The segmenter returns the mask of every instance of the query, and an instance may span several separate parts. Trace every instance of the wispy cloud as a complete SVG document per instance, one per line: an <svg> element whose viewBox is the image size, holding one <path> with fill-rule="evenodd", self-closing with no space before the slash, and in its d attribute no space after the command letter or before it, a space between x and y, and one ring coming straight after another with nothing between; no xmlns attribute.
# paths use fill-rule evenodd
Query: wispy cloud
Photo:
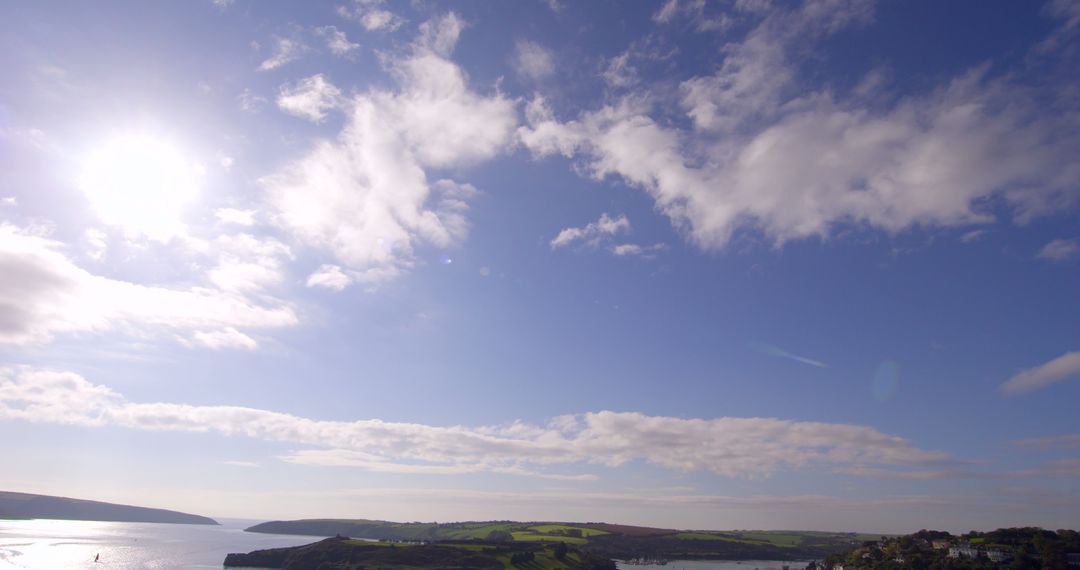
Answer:
<svg viewBox="0 0 1080 570"><path fill-rule="evenodd" d="M347 19L359 22L367 31L381 31L392 32L398 29L405 21L402 17L386 9L384 0L354 0L349 4L337 7L338 14Z"/></svg>
<svg viewBox="0 0 1080 570"><path fill-rule="evenodd" d="M614 255L622 257L640 257L648 259L654 258L658 252L665 250L668 247L663 242L645 246L631 243L613 245L610 249Z"/></svg>
<svg viewBox="0 0 1080 570"><path fill-rule="evenodd" d="M974 230L968 231L962 234L960 238L961 242L966 243L972 243L981 239L987 234L987 230L983 229Z"/></svg>
<svg viewBox="0 0 1080 570"><path fill-rule="evenodd" d="M268 103L267 99L255 93L250 88L246 88L236 97L240 107L244 112L253 113L257 113Z"/></svg>
<svg viewBox="0 0 1080 570"><path fill-rule="evenodd" d="M301 80L294 85L285 85L281 87L276 102L278 107L285 112L308 120L319 124L326 119L327 110L336 109L344 103L341 91L335 86L321 73Z"/></svg>
<svg viewBox="0 0 1080 570"><path fill-rule="evenodd" d="M252 408L232 406L197 406L167 403L133 403L104 385L96 385L74 373L24 367L0 368L0 418L36 422L92 427L109 425L137 429L217 433L308 445L312 448L285 456L292 462L347 465L394 472L411 471L435 474L480 471L549 475L551 465L594 464L615 468L637 460L680 471L708 471L724 477L766 477L778 471L820 468L888 467L903 468L951 464L953 460L945 453L919 449L905 439L859 425L756 418L689 419L605 411L558 418L545 427L518 422L499 426L436 426L369 419L349 422L317 420Z"/></svg>
<svg viewBox="0 0 1080 570"><path fill-rule="evenodd" d="M344 31L339 30L334 26L323 26L315 29L315 33L325 40L327 48L335 55L343 57L351 57L360 48L360 44L356 43L350 41Z"/></svg>
<svg viewBox="0 0 1080 570"><path fill-rule="evenodd" d="M602 241L619 234L629 232L631 226L628 218L624 215L613 217L604 212L597 221L591 222L582 227L572 227L561 230L557 236L550 241L550 246L552 250L570 246L576 244L581 244L587 247L597 247Z"/></svg>
<svg viewBox="0 0 1080 570"><path fill-rule="evenodd" d="M1080 258L1080 239L1056 239L1044 245L1037 254L1037 257L1054 261L1065 261Z"/></svg>
<svg viewBox="0 0 1080 570"><path fill-rule="evenodd" d="M535 81L541 80L553 74L555 70L554 57L550 50L533 41L519 40L516 45L514 55L513 62L519 74Z"/></svg>
<svg viewBox="0 0 1080 570"><path fill-rule="evenodd" d="M261 466L258 463L249 461L231 460L227 460L222 462L222 464L236 467L251 468L257 468Z"/></svg>
<svg viewBox="0 0 1080 570"><path fill-rule="evenodd" d="M1080 433L1021 439L1009 442L1015 446L1025 448L1045 450L1056 449L1073 449L1080 448Z"/></svg>
<svg viewBox="0 0 1080 570"><path fill-rule="evenodd" d="M1010 395L1023 393L1042 388L1080 374L1080 351L1066 353L1043 364L1023 371L1013 376L1000 387L1001 391Z"/></svg>
<svg viewBox="0 0 1080 570"><path fill-rule="evenodd" d="M774 345L761 343L751 343L750 347L755 351L765 355L770 356L787 359L817 367L825 368L828 365L820 361L792 353Z"/></svg>
<svg viewBox="0 0 1080 570"><path fill-rule="evenodd" d="M238 349L254 350L258 348L258 344L254 339L232 327L227 327L219 330L205 331L195 331L192 335L190 343L199 346L216 350L225 349Z"/></svg>
<svg viewBox="0 0 1080 570"><path fill-rule="evenodd" d="M300 58L308 49L304 43L296 39L284 37L276 37L274 43L274 50L271 56L262 62L259 66L259 70L263 71L267 71L279 68Z"/></svg>

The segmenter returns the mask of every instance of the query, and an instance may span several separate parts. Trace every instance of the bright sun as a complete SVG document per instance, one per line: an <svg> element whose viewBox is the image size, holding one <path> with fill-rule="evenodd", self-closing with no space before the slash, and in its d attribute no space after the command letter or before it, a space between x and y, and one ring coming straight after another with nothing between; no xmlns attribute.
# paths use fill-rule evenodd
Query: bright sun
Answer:
<svg viewBox="0 0 1080 570"><path fill-rule="evenodd" d="M184 209L198 194L199 169L173 146L160 138L140 134L121 136L108 140L94 148L86 157L78 184L103 222L120 227L130 233L141 234L154 239L165 240L182 232L183 226L181 219Z"/></svg>

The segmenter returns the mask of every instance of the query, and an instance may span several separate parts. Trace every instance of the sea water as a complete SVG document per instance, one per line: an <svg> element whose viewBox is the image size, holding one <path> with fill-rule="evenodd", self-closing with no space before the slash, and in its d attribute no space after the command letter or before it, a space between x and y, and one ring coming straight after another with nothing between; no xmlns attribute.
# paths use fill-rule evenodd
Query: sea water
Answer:
<svg viewBox="0 0 1080 570"><path fill-rule="evenodd" d="M301 545L318 541L321 537L248 533L242 530L261 521L230 519L219 519L220 526L202 525L48 520L0 520L0 570L17 569L50 570L83 569L104 570L187 569L222 568L225 555L231 552L248 552L253 550Z"/></svg>

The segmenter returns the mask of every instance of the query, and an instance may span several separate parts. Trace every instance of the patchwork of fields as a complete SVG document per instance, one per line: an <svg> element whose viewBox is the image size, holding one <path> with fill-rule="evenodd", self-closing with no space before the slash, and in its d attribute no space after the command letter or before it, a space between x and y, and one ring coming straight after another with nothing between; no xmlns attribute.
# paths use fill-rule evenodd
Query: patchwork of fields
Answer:
<svg viewBox="0 0 1080 570"><path fill-rule="evenodd" d="M795 560L819 559L831 553L845 550L869 540L878 540L883 535L797 531L737 531L679 530L600 523L526 522L497 521L448 523L398 523L385 521L320 519L263 523L247 530L254 532L332 536L337 535L391 541L423 543L443 543L447 541L483 541L489 543L509 543L532 544L539 548L533 567L546 568L547 547L562 543L579 551L616 559L762 559Z"/></svg>

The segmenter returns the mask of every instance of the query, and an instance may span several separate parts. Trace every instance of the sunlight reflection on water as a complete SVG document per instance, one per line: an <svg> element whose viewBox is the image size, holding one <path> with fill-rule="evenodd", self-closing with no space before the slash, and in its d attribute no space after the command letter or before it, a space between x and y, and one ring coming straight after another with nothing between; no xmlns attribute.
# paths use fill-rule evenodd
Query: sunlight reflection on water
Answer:
<svg viewBox="0 0 1080 570"><path fill-rule="evenodd" d="M48 520L41 519L24 521L0 520L0 569L13 568L40 570L66 569L123 570L136 569L221 568L226 553L306 544L317 541L319 537L270 535L243 532L243 528L260 521L225 520L221 526ZM93 562L98 554L101 561Z"/></svg>

